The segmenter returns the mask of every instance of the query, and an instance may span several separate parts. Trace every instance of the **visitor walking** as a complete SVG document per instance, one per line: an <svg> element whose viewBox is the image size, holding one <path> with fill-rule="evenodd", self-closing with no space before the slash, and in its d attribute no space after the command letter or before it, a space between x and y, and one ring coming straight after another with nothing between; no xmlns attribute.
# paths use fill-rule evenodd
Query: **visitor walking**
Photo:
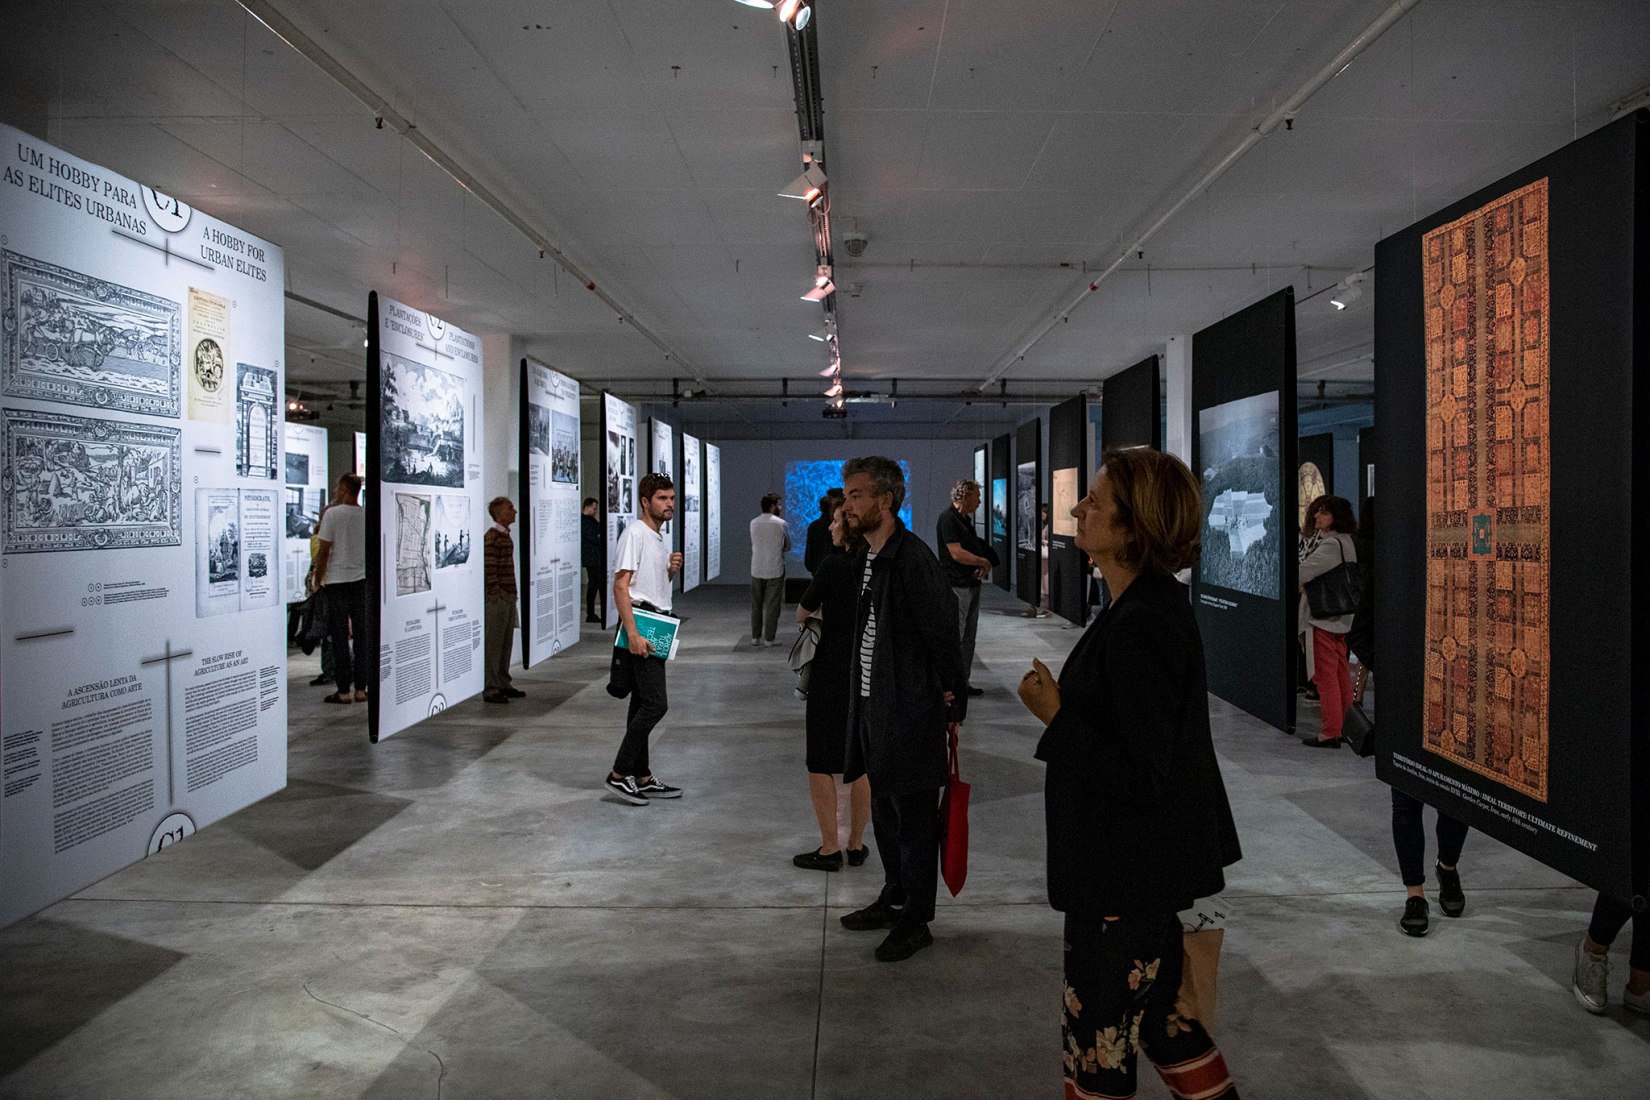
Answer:
<svg viewBox="0 0 1650 1100"><path fill-rule="evenodd" d="M321 519L313 566L316 586L328 588L327 608L331 630L335 693L324 697L327 703L342 704L367 701L369 686L375 682L376 656L366 634L366 548L365 514L358 501L363 479L354 473L341 475L336 484L334 502Z"/></svg>
<svg viewBox="0 0 1650 1100"><path fill-rule="evenodd" d="M1631 920L1632 929L1628 980L1623 992L1623 1006L1632 1012L1650 1015L1650 913L1635 912L1627 905L1601 893L1596 899L1590 926L1576 947L1572 986L1578 1002L1590 1013L1602 1014L1608 1005L1609 950L1622 928Z"/></svg>
<svg viewBox="0 0 1650 1100"><path fill-rule="evenodd" d="M583 502L581 512L581 564L586 574L586 622L599 624L603 620L598 610L598 600L605 576L604 541L602 526L597 517L599 503L595 497L586 497Z"/></svg>
<svg viewBox="0 0 1650 1100"><path fill-rule="evenodd" d="M785 570L783 556L792 546L781 512L780 496L770 492L761 498L759 515L751 520L749 527L751 543L751 645L756 646L764 644L775 645L778 620L783 597Z"/></svg>
<svg viewBox="0 0 1650 1100"><path fill-rule="evenodd" d="M946 781L948 761L947 721L961 719L966 710L966 674L961 666L955 602L934 553L897 518L907 488L899 464L882 456L848 460L843 469L845 531L866 541L852 560L859 589L851 667L845 781L869 775L872 794L872 824L885 874L883 890L873 904L840 918L848 930L890 930L874 954L881 961L899 961L934 942L928 924L933 920L938 879L938 793Z"/></svg>
<svg viewBox="0 0 1650 1100"><path fill-rule="evenodd" d="M1321 716L1320 734L1301 739L1309 747L1334 748L1341 747L1344 718L1353 701L1346 637L1352 626L1354 614L1316 616L1312 613L1305 586L1343 564L1358 561L1354 537L1358 528L1349 502L1343 498L1326 495L1316 499L1310 508L1318 540L1299 562L1299 635L1304 645L1308 674L1320 700Z"/></svg>
<svg viewBox="0 0 1650 1100"><path fill-rule="evenodd" d="M517 511L510 498L499 496L489 503L488 510L493 522L484 534L485 690L482 698L488 703L507 704L511 698L525 697L525 691L514 688L510 672L514 630L519 624L519 607L514 547L509 528L517 519Z"/></svg>
<svg viewBox="0 0 1650 1100"><path fill-rule="evenodd" d="M1425 937L1430 930L1429 904L1425 896L1425 834L1422 801L1392 786L1391 791L1391 818L1393 839L1407 896L1404 911L1399 921L1399 930L1409 937ZM1457 918L1464 913L1466 901L1457 867L1468 831L1467 825L1440 811L1435 826L1437 857L1434 870L1439 886L1439 905L1446 917Z"/></svg>
<svg viewBox="0 0 1650 1100"><path fill-rule="evenodd" d="M965 676L970 681L975 650L982 582L999 563L999 555L977 534L972 518L981 504L981 487L973 479L962 479L953 486L950 504L937 520L937 546L946 577L958 604L960 650ZM983 694L983 690L973 687L970 683L966 691L972 696Z"/></svg>
<svg viewBox="0 0 1650 1100"><path fill-rule="evenodd" d="M1035 755L1047 764L1045 797L1049 904L1065 914L1064 1069L1067 1097L1134 1097L1138 1050L1143 1050L1175 1097L1237 1098L1224 1059L1201 1023L1175 1011L1183 967L1181 911L1225 888L1223 870L1242 856L1212 741L1202 641L1186 589L1172 574L1196 561L1202 518L1199 483L1181 461L1147 448L1109 451L1088 495L1074 507L1077 545L1100 566L1113 599L1069 654L1057 681L1040 660L1022 678L1019 697L1045 727Z"/></svg>

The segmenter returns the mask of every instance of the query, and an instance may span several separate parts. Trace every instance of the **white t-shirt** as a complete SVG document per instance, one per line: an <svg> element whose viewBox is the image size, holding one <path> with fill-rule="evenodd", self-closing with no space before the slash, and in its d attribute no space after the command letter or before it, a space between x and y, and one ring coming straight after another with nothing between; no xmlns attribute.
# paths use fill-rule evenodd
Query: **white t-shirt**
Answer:
<svg viewBox="0 0 1650 1100"><path fill-rule="evenodd" d="M750 521L750 535L752 546L751 575L753 579L773 579L785 576L783 554L791 546L784 520L778 514L764 513Z"/></svg>
<svg viewBox="0 0 1650 1100"><path fill-rule="evenodd" d="M633 602L644 602L664 612L671 609L672 587L669 572L669 552L662 532L652 529L638 518L626 527L617 544L613 569L615 573L631 571L630 593Z"/></svg>
<svg viewBox="0 0 1650 1100"><path fill-rule="evenodd" d="M331 545L324 582L329 585L364 580L366 576L366 539L364 510L358 505L334 504L325 510L317 534L319 539Z"/></svg>

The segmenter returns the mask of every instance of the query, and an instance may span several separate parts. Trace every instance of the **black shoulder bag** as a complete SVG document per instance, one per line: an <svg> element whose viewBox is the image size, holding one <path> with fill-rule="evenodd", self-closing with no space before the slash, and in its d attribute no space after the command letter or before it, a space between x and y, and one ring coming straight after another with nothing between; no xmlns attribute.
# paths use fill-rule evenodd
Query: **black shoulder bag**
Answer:
<svg viewBox="0 0 1650 1100"><path fill-rule="evenodd" d="M1337 536L1334 540L1341 555L1341 564L1304 585L1309 608L1313 617L1322 618L1341 616L1355 613L1360 603L1363 589L1363 567L1361 562L1346 560L1344 542Z"/></svg>

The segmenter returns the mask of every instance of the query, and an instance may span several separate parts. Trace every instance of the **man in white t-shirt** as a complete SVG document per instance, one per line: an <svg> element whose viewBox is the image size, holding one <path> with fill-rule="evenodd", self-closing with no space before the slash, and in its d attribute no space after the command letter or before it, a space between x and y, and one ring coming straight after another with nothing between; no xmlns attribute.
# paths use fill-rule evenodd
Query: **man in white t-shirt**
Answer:
<svg viewBox="0 0 1650 1100"><path fill-rule="evenodd" d="M318 544L313 566L316 587L325 589L332 645L336 692L325 697L327 703L344 704L367 701L369 686L375 679L375 658L366 636L366 545L365 514L358 501L363 479L354 473L342 475L336 484L334 502L324 513L317 534Z"/></svg>
<svg viewBox="0 0 1650 1100"><path fill-rule="evenodd" d="M671 611L672 579L682 569L683 555L671 552L660 528L674 516L676 492L669 476L653 472L640 479L637 522L627 525L617 544L614 565L614 601L629 647L615 658L629 663L631 689L625 734L605 786L617 799L633 805L645 805L651 799L681 797L681 789L665 784L653 774L648 759L648 741L652 730L668 711L665 656L654 655L650 643L638 632L634 615L635 608L665 613Z"/></svg>
<svg viewBox="0 0 1650 1100"><path fill-rule="evenodd" d="M783 556L792 546L781 512L780 496L770 492L761 498L761 514L751 520L749 527L752 550L751 573L751 645L756 646L763 644L774 645L784 588L785 573Z"/></svg>

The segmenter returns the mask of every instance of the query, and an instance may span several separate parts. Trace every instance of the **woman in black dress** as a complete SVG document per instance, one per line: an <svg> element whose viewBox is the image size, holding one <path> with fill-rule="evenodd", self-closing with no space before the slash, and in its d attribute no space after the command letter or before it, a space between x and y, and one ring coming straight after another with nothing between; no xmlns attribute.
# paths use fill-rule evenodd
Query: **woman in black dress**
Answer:
<svg viewBox="0 0 1650 1100"><path fill-rule="evenodd" d="M797 609L799 623L816 611L820 614L822 630L811 666L809 691L806 706L806 756L810 793L823 844L818 849L793 856L793 864L804 869L839 871L845 859L838 840L838 780L845 767L853 629L860 579L854 571L841 512L842 502L836 499L830 524L831 551L825 555ZM870 817L869 781L864 775L850 785L850 823L847 862L854 867L864 863L869 853L862 840Z"/></svg>
<svg viewBox="0 0 1650 1100"><path fill-rule="evenodd" d="M1088 495L1074 507L1077 545L1099 566L1113 599L1069 655L1058 680L1037 660L1020 684L1020 699L1046 727L1035 754L1047 764L1045 796L1050 904L1065 915L1064 1068L1067 1096L1134 1096L1138 1050L1144 1050L1174 1095L1226 1100L1238 1096L1221 1054L1199 1022L1175 1011L1183 964L1182 929L1176 913L1224 889L1223 867L1240 859L1237 836L1211 740L1203 647L1186 589L1172 575L1197 561L1202 518L1201 493L1193 475L1180 460L1146 448L1109 451Z"/></svg>

